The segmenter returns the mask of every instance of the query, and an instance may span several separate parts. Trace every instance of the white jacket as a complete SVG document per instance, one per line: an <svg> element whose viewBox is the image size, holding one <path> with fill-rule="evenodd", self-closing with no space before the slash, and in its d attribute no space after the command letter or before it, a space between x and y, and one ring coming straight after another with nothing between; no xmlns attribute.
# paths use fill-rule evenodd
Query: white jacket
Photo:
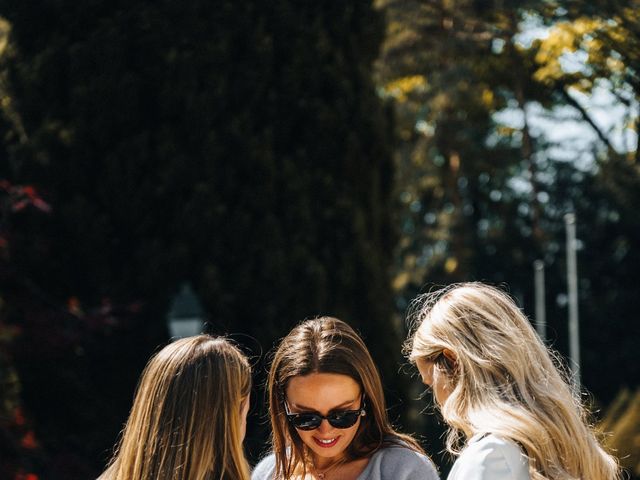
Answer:
<svg viewBox="0 0 640 480"><path fill-rule="evenodd" d="M527 457L520 447L513 441L491 434L480 433L471 438L454 464L447 480L530 480Z"/></svg>

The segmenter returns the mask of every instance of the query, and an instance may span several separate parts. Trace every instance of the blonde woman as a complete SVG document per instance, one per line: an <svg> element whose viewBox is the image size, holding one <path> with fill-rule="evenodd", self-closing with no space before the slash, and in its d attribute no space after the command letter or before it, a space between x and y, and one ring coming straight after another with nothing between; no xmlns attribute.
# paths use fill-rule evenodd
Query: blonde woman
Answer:
<svg viewBox="0 0 640 480"><path fill-rule="evenodd" d="M259 463L252 474L252 480L292 479L301 480L438 480L438 475L432 463L413 439L394 430L388 419L380 376L364 343L351 327L336 318L324 317L303 322L292 330L281 342L276 352L270 369L268 386L273 452Z"/></svg>
<svg viewBox="0 0 640 480"><path fill-rule="evenodd" d="M585 411L557 366L557 362L537 336L530 323L511 298L501 290L481 283L463 283L417 298L412 308L418 328L408 342L410 358L417 366L424 383L433 389L435 399L449 428L447 443L448 450L459 455L448 478L452 480L507 480L571 479L612 480L618 478L619 470L616 460L602 449L585 419Z"/></svg>
<svg viewBox="0 0 640 480"><path fill-rule="evenodd" d="M249 480L249 468L244 456L242 444L245 433L251 383L250 365L240 350L226 339L201 335L175 341L164 348L149 361L140 380L131 412L112 462L98 480Z"/></svg>

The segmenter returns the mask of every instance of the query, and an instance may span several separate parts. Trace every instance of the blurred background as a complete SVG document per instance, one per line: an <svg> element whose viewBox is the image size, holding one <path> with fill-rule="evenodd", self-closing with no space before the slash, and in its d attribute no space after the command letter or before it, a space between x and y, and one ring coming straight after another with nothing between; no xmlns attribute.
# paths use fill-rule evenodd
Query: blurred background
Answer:
<svg viewBox="0 0 640 480"><path fill-rule="evenodd" d="M638 148L640 84L640 3L636 0L581 0L266 1L0 0L0 479L94 479L104 468L131 406L136 382L149 356L192 323L213 334L230 333L254 359L256 384L246 446L252 464L264 453L268 434L262 389L270 350L300 320L320 314L338 315L363 335L383 374L393 421L404 431L416 434L446 476L452 459L443 453L441 421L419 397L423 389L399 352L407 331L405 316L410 299L434 286L462 280L481 280L506 287L533 321L545 314L547 343L568 359L571 353L568 320L573 298L568 286L567 252L576 251L581 383L596 424L633 478L640 478L640 330L635 302L640 296L640 154ZM534 265L544 274L544 298L535 294ZM576 240L567 242L566 214L575 214Z"/></svg>

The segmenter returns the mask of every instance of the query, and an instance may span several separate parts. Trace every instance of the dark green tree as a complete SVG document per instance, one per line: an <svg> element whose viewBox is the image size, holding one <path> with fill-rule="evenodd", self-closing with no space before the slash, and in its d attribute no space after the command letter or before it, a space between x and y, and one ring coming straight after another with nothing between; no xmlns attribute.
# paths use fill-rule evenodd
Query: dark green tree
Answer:
<svg viewBox="0 0 640 480"><path fill-rule="evenodd" d="M393 169L386 115L370 76L383 34L383 20L367 1L302 4L283 2L96 2L45 1L38 4L2 0L0 11L11 23L13 52L9 69L14 104L21 117L28 140L7 142L12 179L36 184L55 208L47 220L29 219L23 223L13 262L52 302L64 305L71 296L84 305L142 303L143 310L133 321L81 343L81 348L60 351L25 355L22 364L26 402L33 407L44 446L56 460L71 455L100 469L129 406L135 381L148 354L167 337L164 315L169 297L183 281L191 281L209 312L210 331L240 333L239 340L258 353L266 351L300 319L319 314L336 314L361 331L381 367L393 406L402 402L402 380L397 377L401 333L392 319L392 297L388 283L395 236L389 220ZM250 454L259 455L266 439L266 426L255 419L249 438ZM59 465L50 478L73 478L73 471ZM265 412L259 390L255 417ZM263 379L264 362L257 364L257 384Z"/></svg>

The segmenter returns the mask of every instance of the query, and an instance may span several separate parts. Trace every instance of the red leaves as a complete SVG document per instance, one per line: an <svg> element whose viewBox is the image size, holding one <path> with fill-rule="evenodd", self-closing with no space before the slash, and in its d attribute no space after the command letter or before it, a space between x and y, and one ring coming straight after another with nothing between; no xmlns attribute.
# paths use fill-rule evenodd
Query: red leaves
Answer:
<svg viewBox="0 0 640 480"><path fill-rule="evenodd" d="M52 209L50 205L41 199L39 198L34 198L36 199L32 199L31 204L33 207L45 213L49 213Z"/></svg>
<svg viewBox="0 0 640 480"><path fill-rule="evenodd" d="M36 449L38 446L38 444L36 440L34 432L32 430L28 430L23 436L20 442L20 445L24 448L30 450Z"/></svg>
<svg viewBox="0 0 640 480"><path fill-rule="evenodd" d="M22 186L18 185L13 185L6 180L0 180L0 191L4 191L7 196L8 207L11 211L18 212L30 206L31 206L43 212L48 213L52 210L50 205L42 199L35 188L31 185Z"/></svg>
<svg viewBox="0 0 640 480"><path fill-rule="evenodd" d="M31 198L35 198L37 196L35 188L32 186L23 186L22 189L23 193L27 195L27 196Z"/></svg>
<svg viewBox="0 0 640 480"><path fill-rule="evenodd" d="M20 426L26 425L25 424L25 418L21 408L19 407L15 409L14 414L14 421L15 425Z"/></svg>
<svg viewBox="0 0 640 480"><path fill-rule="evenodd" d="M3 462L0 462L0 477L15 480L39 480L39 476L32 471L33 465L33 460L39 457L40 453L40 445L36 438L36 435L21 407L17 406L13 411L12 418L9 425L5 425L3 429L4 442L9 441L12 449L17 453L17 457L13 458L2 455Z"/></svg>
<svg viewBox="0 0 640 480"><path fill-rule="evenodd" d="M80 300L75 296L71 296L67 301L67 310L73 315L79 317L83 317L84 313L81 306Z"/></svg>
<svg viewBox="0 0 640 480"><path fill-rule="evenodd" d="M30 203L27 199L22 199L24 200L14 201L11 205L11 207L12 211L17 212L22 210L27 207Z"/></svg>
<svg viewBox="0 0 640 480"><path fill-rule="evenodd" d="M45 213L49 213L52 209L50 205L41 198L35 188L31 185L22 186L18 185L13 185L8 181L4 179L0 179L0 252L3 250L8 251L9 247L8 234L8 229L5 223L10 213L16 213L25 210L28 206Z"/></svg>
<svg viewBox="0 0 640 480"><path fill-rule="evenodd" d="M39 476L33 473L26 473L20 472L15 475L14 480L39 480Z"/></svg>

